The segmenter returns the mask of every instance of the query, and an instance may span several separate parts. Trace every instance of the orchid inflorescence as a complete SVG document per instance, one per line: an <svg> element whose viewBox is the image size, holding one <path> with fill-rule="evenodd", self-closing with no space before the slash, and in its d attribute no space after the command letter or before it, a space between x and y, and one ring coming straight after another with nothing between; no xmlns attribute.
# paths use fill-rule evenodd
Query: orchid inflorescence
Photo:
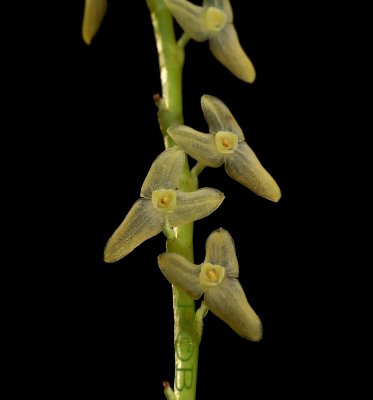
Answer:
<svg viewBox="0 0 373 400"><path fill-rule="evenodd" d="M222 203L225 195L219 190L207 187L198 189L198 176L207 167L217 168L223 165L228 175L257 195L273 202L278 202L282 194L275 180L263 166L247 142L243 132L227 105L215 96L204 94L201 98L202 111L208 126L209 133L204 133L182 124L173 123L166 127L166 135L172 139L173 147L166 148L153 162L140 190L140 197L134 204L106 244L104 252L104 261L110 263L118 261L133 251L145 241L163 232L168 241L178 240L178 228L211 215ZM158 256L158 264L161 272L170 283L184 292L192 299L197 300L203 297L200 309L203 318L209 310L223 321L239 335L251 341L259 341L262 337L262 323L250 305L238 278L238 262L233 238L226 229L220 228L213 231L207 238L205 260L200 264L196 264L182 254L169 249ZM256 73L253 65L240 44L233 22L233 11L229 0L203 0L201 7L186 0L153 0L160 7L167 7L184 32L178 44L180 51L190 38L198 42L208 41L211 52L230 72L243 81L251 83L255 80ZM89 45L98 31L107 10L107 0L86 0L82 30L83 39ZM186 190L180 190L180 182L188 178L195 183ZM165 391L166 397L172 399L174 395L167 382ZM189 170L189 159L196 160L193 168ZM178 61L183 64L183 56Z"/></svg>
<svg viewBox="0 0 373 400"><path fill-rule="evenodd" d="M274 179L264 168L246 142L241 129L226 105L215 96L203 95L201 101L203 110L211 133L205 134L183 125L168 128L168 132L177 145L163 151L154 161L141 189L141 198L137 200L121 224L109 240L105 248L104 256L105 262L113 262L122 258L146 240L158 234L163 230L166 237L177 235L177 227L203 218L211 214L224 201L224 194L217 189L204 188L191 192L180 192L177 187L187 154L204 166L219 167L224 163L228 175L257 194L277 203L281 196L280 190ZM261 338L261 325L259 319L250 306L238 280L238 265L235 254L233 240L228 232L221 228L209 236L206 246L206 260L202 266L196 266L180 255L173 253L165 253L159 257L158 262L161 270L169 282L185 290L192 298L197 299L205 292L205 303L209 309L242 336L255 342ZM197 286L198 275L200 280Z"/></svg>

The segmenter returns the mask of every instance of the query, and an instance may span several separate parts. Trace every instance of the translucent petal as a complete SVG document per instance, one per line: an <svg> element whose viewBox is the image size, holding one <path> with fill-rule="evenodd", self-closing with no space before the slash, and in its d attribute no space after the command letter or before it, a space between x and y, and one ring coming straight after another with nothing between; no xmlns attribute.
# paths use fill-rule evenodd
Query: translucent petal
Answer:
<svg viewBox="0 0 373 400"><path fill-rule="evenodd" d="M228 277L233 277L237 278L239 274L239 267L235 249L235 245L233 239L229 233L229 232L222 228L219 228L210 234L206 242L206 253L204 262L207 263L216 264L226 268L226 272Z"/></svg>
<svg viewBox="0 0 373 400"><path fill-rule="evenodd" d="M82 36L84 41L89 45L96 34L101 25L103 19L105 15L107 8L107 0L85 0L85 4L83 21L82 28Z"/></svg>
<svg viewBox="0 0 373 400"><path fill-rule="evenodd" d="M207 40L209 36L205 21L205 10L203 7L195 5L188 1L184 0L164 0L164 1L174 17L186 34L194 40L200 42Z"/></svg>
<svg viewBox="0 0 373 400"><path fill-rule="evenodd" d="M208 7L205 11L205 20L206 26L211 35L213 35L222 30L226 26L227 22L227 18L225 12L215 7Z"/></svg>
<svg viewBox="0 0 373 400"><path fill-rule="evenodd" d="M175 227L195 221L205 217L209 215L218 208L224 199L224 194L217 189L209 188L203 188L193 192L177 192L177 201L174 213L166 215L171 226Z"/></svg>
<svg viewBox="0 0 373 400"><path fill-rule="evenodd" d="M224 163L224 159L223 155L219 153L216 147L214 136L210 134L206 134L184 125L169 128L167 131L176 144L194 159L207 166L216 168L220 166Z"/></svg>
<svg viewBox="0 0 373 400"><path fill-rule="evenodd" d="M226 131L220 131L215 134L215 142L217 149L219 153L227 155L228 154L234 154L234 153L238 146L238 138L234 133Z"/></svg>
<svg viewBox="0 0 373 400"><path fill-rule="evenodd" d="M201 287L212 286L216 286L220 284L224 278L226 274L226 269L223 267L219 265L208 263L203 263L201 266L201 272L199 278Z"/></svg>
<svg viewBox="0 0 373 400"><path fill-rule="evenodd" d="M200 298L203 292L203 291L199 283L199 275L202 268L192 263L182 256L176 253L163 253L158 258L158 264L162 272L168 281L174 285L182 289L189 294L192 298L196 300Z"/></svg>
<svg viewBox="0 0 373 400"><path fill-rule="evenodd" d="M225 12L227 18L227 22L229 23L233 22L233 14L231 5L229 0L203 0L203 6L206 7L215 7Z"/></svg>
<svg viewBox="0 0 373 400"><path fill-rule="evenodd" d="M248 302L241 285L237 279L233 278L226 278L220 285L208 287L205 292L204 300L206 304L212 312L230 326L236 333L245 338L252 341L259 341L262 337L262 325L259 318Z"/></svg>
<svg viewBox="0 0 373 400"><path fill-rule="evenodd" d="M177 191L176 191L172 189L160 189L152 192L152 201L153 207L157 209L161 212L168 213L170 213L174 211L176 205Z"/></svg>
<svg viewBox="0 0 373 400"><path fill-rule="evenodd" d="M242 131L240 127L237 122L228 108L221 100L216 97L209 95L203 95L201 98L201 104L205 119L208 124L210 132L214 134L220 131L228 131L233 133L237 135L239 142L245 139Z"/></svg>
<svg viewBox="0 0 373 400"><path fill-rule="evenodd" d="M151 200L147 199L140 199L135 202L133 206L126 216L124 220L108 241L105 247L104 254L104 261L110 263L114 262L124 257L143 242L161 232L165 218L164 214L159 213L153 206Z"/></svg>
<svg viewBox="0 0 373 400"><path fill-rule="evenodd" d="M234 154L226 158L225 167L226 171L230 177L237 181L258 195L263 197L271 201L276 202L281 198L281 191L277 184L270 174L266 171L252 150L247 144L246 142L241 142Z"/></svg>
<svg viewBox="0 0 373 400"><path fill-rule="evenodd" d="M256 75L254 67L252 63L242 48L238 38L237 32L232 24L227 24L225 28L210 38L209 43L210 50L213 54L230 72L243 81L250 83L254 82Z"/></svg>
<svg viewBox="0 0 373 400"><path fill-rule="evenodd" d="M172 148L165 150L154 160L142 186L140 195L143 197L151 198L153 190L164 189L177 189L179 179L185 160L185 153L178 147L174 146Z"/></svg>

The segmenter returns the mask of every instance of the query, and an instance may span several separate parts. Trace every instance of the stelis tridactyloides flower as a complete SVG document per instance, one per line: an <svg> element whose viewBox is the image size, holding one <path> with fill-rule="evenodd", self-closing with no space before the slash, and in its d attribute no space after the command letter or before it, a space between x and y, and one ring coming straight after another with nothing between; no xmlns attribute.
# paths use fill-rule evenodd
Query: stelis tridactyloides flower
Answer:
<svg viewBox="0 0 373 400"><path fill-rule="evenodd" d="M202 108L210 133L206 134L184 125L180 125L169 128L167 132L179 147L202 165L216 168L224 164L225 169L229 176L243 185L258 195L277 203L281 196L280 188L272 177L262 165L253 151L246 142L242 130L226 105L216 97L208 95L203 95L201 99Z"/></svg>
<svg viewBox="0 0 373 400"><path fill-rule="evenodd" d="M84 14L83 18L82 31L82 36L84 41L89 45L96 34L100 27L106 12L107 8L107 0L85 0Z"/></svg>
<svg viewBox="0 0 373 400"><path fill-rule="evenodd" d="M204 293L204 302L211 311L231 327L239 335L251 341L259 341L262 337L262 325L260 319L250 305L238 279L239 267L234 242L229 232L221 228L210 234L206 242L206 254L203 264L196 265L178 253L163 253L158 258L158 264L162 272L169 282L183 290L191 297L197 301Z"/></svg>
<svg viewBox="0 0 373 400"><path fill-rule="evenodd" d="M164 230L165 232L181 225L187 224L205 217L218 208L224 199L224 194L218 190L211 188L203 188L190 192L183 192L178 190L179 178L187 156L179 147L175 146L162 152L154 161L143 183L140 194L141 198L136 201L121 224L107 242L104 252L104 261L109 262L114 262L124 257L143 242Z"/></svg>
<svg viewBox="0 0 373 400"><path fill-rule="evenodd" d="M198 42L209 41L209 47L215 58L237 77L245 82L252 83L255 79L256 75L254 67L251 61L246 54L241 45L235 28L233 24L233 11L229 0L203 0L203 6L197 6L186 0L164 0L172 14L187 36Z"/></svg>

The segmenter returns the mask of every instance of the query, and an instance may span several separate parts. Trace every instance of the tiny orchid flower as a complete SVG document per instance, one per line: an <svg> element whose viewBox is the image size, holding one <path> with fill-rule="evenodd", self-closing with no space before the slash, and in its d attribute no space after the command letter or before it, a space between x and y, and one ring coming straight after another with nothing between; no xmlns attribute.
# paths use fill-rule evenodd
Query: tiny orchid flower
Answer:
<svg viewBox="0 0 373 400"><path fill-rule="evenodd" d="M196 265L177 253L163 253L158 258L158 264L162 272L169 282L183 290L197 301L204 293L204 302L211 311L231 327L239 335L251 341L259 341L262 337L262 325L260 319L249 304L240 282L238 281L239 269L234 242L229 232L221 228L210 234L206 242L206 253L204 263Z"/></svg>
<svg viewBox="0 0 373 400"><path fill-rule="evenodd" d="M107 0L85 0L85 4L83 21L82 28L82 36L84 41L89 45L99 29L106 12L107 8Z"/></svg>
<svg viewBox="0 0 373 400"><path fill-rule="evenodd" d="M186 0L164 0L167 6L187 36L198 42L209 40L209 46L212 53L220 63L224 65L228 70L241 80L250 83L254 82L256 75L254 67L252 63L242 48L237 33L233 24L233 11L229 0L203 0L203 6L198 6L193 4Z"/></svg>
<svg viewBox="0 0 373 400"><path fill-rule="evenodd" d="M154 161L143 183L140 194L141 198L136 201L121 224L107 242L104 252L104 260L109 263L114 262L124 257L134 249L146 240L156 235L162 231L198 220L207 216L220 206L224 198L224 193L212 188L202 188L193 192L182 192L178 190L179 179L186 157L182 150L175 146L162 152Z"/></svg>
<svg viewBox="0 0 373 400"><path fill-rule="evenodd" d="M258 195L277 203L281 196L281 191L277 184L270 174L265 170L253 151L246 142L242 130L226 105L216 97L208 95L203 95L201 99L202 109L209 128L210 134L203 133L184 125L175 126L168 129L168 133L175 143L194 159L204 166L216 168L225 163L225 169L229 176L243 185Z"/></svg>

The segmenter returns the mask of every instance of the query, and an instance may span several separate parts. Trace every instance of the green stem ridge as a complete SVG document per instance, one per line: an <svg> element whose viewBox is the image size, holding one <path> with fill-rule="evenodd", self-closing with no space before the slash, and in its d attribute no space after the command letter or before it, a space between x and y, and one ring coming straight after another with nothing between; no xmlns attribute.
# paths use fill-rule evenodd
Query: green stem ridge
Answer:
<svg viewBox="0 0 373 400"><path fill-rule="evenodd" d="M163 0L146 0L150 13L155 37L159 60L160 75L162 88L162 96L156 95L154 99L158 109L158 119L166 148L172 147L174 143L167 133L167 129L172 126L183 124L182 93L182 73L184 54L183 46L178 45L175 38L173 19ZM195 400L197 377L198 357L201 329L195 315L195 301L184 292L172 285L173 298L174 320L175 375L174 380L174 394L169 389L166 397L171 399L175 394L175 400ZM176 237L167 239L166 249L170 252L177 252L193 262L193 223L177 227ZM179 183L179 189L183 191L192 191L198 189L198 180L196 175L192 174L186 161ZM185 45L186 41L180 43Z"/></svg>

